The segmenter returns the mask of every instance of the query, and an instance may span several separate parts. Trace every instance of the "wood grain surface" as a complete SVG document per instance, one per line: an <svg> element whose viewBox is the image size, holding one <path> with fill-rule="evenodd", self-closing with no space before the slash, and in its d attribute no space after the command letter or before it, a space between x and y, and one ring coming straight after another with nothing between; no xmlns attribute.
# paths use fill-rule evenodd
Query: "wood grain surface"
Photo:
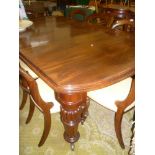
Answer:
<svg viewBox="0 0 155 155"><path fill-rule="evenodd" d="M25 32L20 34L20 52L19 56L34 72L44 80L47 84L58 92L85 92L105 87L128 77L134 75L134 62L135 48L134 33L128 33L124 32L114 33L114 32L97 25L91 25L85 22L79 22L70 20L63 17L51 18L53 17L46 17L36 21L35 21L33 26Z"/></svg>

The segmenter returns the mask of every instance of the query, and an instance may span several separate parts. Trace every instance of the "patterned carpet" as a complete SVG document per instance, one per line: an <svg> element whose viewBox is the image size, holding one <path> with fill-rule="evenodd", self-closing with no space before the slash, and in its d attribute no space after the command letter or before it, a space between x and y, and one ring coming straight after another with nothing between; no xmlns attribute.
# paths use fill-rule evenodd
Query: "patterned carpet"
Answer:
<svg viewBox="0 0 155 155"><path fill-rule="evenodd" d="M125 142L126 148L125 150L122 150L118 143L114 130L114 126L113 122L114 116L114 112L108 110L96 103L91 100L89 110L89 115L87 119L83 125L79 125L80 139L75 145L75 151L70 151L70 146L63 138L63 130L64 132L63 126L60 121L60 117L59 113L53 114L51 116L52 122L52 126L48 137L44 145L40 148L37 146L42 134L43 128L43 116L37 108L35 110L34 115L31 120L29 124L25 124L29 108L29 99L26 105L22 111L20 111L20 117L19 121L20 125L19 127L20 135L20 147L19 154L22 155L128 155L129 146L131 133L131 119L133 114L133 110L126 113L123 118L122 125L123 138ZM21 102L22 92L20 88L20 100Z"/></svg>

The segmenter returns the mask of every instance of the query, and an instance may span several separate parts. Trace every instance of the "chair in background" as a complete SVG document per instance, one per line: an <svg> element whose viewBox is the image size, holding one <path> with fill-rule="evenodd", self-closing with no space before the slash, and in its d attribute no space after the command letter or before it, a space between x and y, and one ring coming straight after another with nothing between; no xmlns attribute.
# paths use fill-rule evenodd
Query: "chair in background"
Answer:
<svg viewBox="0 0 155 155"><path fill-rule="evenodd" d="M24 107L26 103L28 97L30 93L30 91L28 87L27 81L21 76L20 75L19 82L23 92L23 96L22 101L20 106L20 110L22 110ZM34 79L37 79L38 77L27 65L20 60L20 64L19 62L20 67L24 68L26 72L30 74ZM26 123L27 124L28 124L32 117L31 113L30 115L30 110L27 118ZM32 112L33 106L32 102L33 102L31 98L30 99L30 103L31 107L30 105L31 108L30 108Z"/></svg>
<svg viewBox="0 0 155 155"><path fill-rule="evenodd" d="M115 22L118 20L129 19L134 19L134 13L129 10L129 9L115 8L104 8L104 12L113 17L113 21L112 26L114 23Z"/></svg>
<svg viewBox="0 0 155 155"><path fill-rule="evenodd" d="M49 14L48 13L47 9L44 5L44 2L40 2L36 1L37 2L32 2L29 4L25 4L25 9L27 14L29 18L30 19L34 20L45 16Z"/></svg>
<svg viewBox="0 0 155 155"><path fill-rule="evenodd" d="M37 75L27 66L21 60L20 62L20 67L19 71L20 77L20 83L23 89L24 94L21 106L20 105L20 109L24 109L23 108L26 102L27 97L29 94L30 100L30 108L28 116L26 123L29 123L32 117L34 112L35 106L43 113L44 119L44 128L43 133L38 145L39 147L43 145L45 142L48 136L51 126L51 113L55 113L60 111L60 105L55 99L55 97L53 89L48 86L44 81L37 77L38 78L33 78Z"/></svg>
<svg viewBox="0 0 155 155"><path fill-rule="evenodd" d="M85 21L86 17L86 12L84 10L78 9L74 9L76 10L72 10L69 14L69 18L74 20L81 21Z"/></svg>
<svg viewBox="0 0 155 155"><path fill-rule="evenodd" d="M135 30L135 24L133 19L122 19L124 20L119 20L114 23L112 27L112 29L119 30L120 30L123 31L121 30L128 32L134 32Z"/></svg>
<svg viewBox="0 0 155 155"><path fill-rule="evenodd" d="M124 112L126 112L134 107L135 103L134 102L135 95L134 97L135 89L135 80L133 76L133 79L131 78L126 79L118 83L108 87L98 90L90 92L88 92L88 96L91 100L92 99L105 107L115 112L115 120L114 118L115 129L116 135L118 139L119 143L122 148L125 148L122 136L121 127L121 123ZM105 14L96 14L98 15L93 15L90 17L88 19L89 22L93 20L98 18L102 19L102 22L105 26L110 28L114 30L118 30L130 32L134 32L135 28L134 21L133 19L126 19L118 20L114 22L112 21L114 20L113 16L111 16L111 20L105 18ZM124 96L124 98L120 98Z"/></svg>
<svg viewBox="0 0 155 155"><path fill-rule="evenodd" d="M134 24L133 20L134 22L134 17L130 10L123 10L108 8L107 8L102 12L93 14L87 17L86 20L88 23L95 24L103 25L104 27L111 28L116 24L116 22L123 24L133 25ZM119 21L121 22L118 22Z"/></svg>
<svg viewBox="0 0 155 155"><path fill-rule="evenodd" d="M131 79L131 77L117 83L104 88L99 90L91 91L87 93L88 97L101 105L115 112L114 125L117 138L120 145L124 150L125 147L124 143L123 141L121 129L121 125L123 114L129 110L134 107L135 93L135 79L133 76Z"/></svg>
<svg viewBox="0 0 155 155"><path fill-rule="evenodd" d="M108 4L106 6L102 6L101 4L100 11L101 12L108 13L112 15L114 19L114 22L121 19L134 19L135 17L134 18L135 14L133 10L132 12L129 7L130 7L130 2L129 0L125 0L115 1L115 2L110 0L110 1L107 0L107 2ZM109 4L108 2L109 2L111 3ZM116 2L118 3L115 3Z"/></svg>
<svg viewBox="0 0 155 155"><path fill-rule="evenodd" d="M122 6L128 6L129 8L130 0L118 0L120 1L116 0L101 0L101 3L103 3L107 6L112 5L117 5L115 4Z"/></svg>
<svg viewBox="0 0 155 155"><path fill-rule="evenodd" d="M122 136L121 127L121 123L124 112L128 111L129 110L134 107L134 101L135 95L134 97L135 87L135 81L134 76L133 78L129 78L122 81L118 83L113 85L99 90L88 92L88 94L87 94L90 99L92 99L105 107L115 112L115 120L114 118L115 129L116 135L118 139L119 143L122 148L125 148ZM99 23L109 28L114 30L118 30L130 32L133 32L135 27L134 24L134 20L132 19L128 19L118 20L114 22L113 21L114 19L112 15L110 16L104 13L103 14L99 13L101 14L94 14L88 17L87 20L88 22L93 23L94 19L96 22L98 17L102 23Z"/></svg>
<svg viewBox="0 0 155 155"><path fill-rule="evenodd" d="M113 22L113 16L110 15L112 14L106 13L96 13L94 14L93 14L89 16L86 18L86 22L90 23L88 24L93 24L102 25L104 27L111 28L111 26Z"/></svg>

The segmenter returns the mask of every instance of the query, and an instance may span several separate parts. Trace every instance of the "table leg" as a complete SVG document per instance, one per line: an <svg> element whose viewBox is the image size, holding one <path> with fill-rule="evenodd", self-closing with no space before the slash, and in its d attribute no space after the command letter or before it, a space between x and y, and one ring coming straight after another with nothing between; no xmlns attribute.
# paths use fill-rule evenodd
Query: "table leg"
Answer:
<svg viewBox="0 0 155 155"><path fill-rule="evenodd" d="M87 97L86 92L84 93L70 93L66 94L60 93L56 93L56 99L60 102L61 106L61 120L64 126L65 131L64 132L64 139L71 144L71 149L74 150L74 143L79 140L80 134L78 130L78 126L81 121L81 117L83 112L83 106L84 101L86 104Z"/></svg>

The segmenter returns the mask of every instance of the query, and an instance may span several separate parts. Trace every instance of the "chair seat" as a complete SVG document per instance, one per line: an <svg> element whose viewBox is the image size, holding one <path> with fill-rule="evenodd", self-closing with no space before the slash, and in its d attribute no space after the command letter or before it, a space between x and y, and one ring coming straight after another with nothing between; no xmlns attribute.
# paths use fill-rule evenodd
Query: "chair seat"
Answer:
<svg viewBox="0 0 155 155"><path fill-rule="evenodd" d="M19 60L21 66L26 72L27 70L29 74L34 78L38 78L38 77L26 64L21 60Z"/></svg>
<svg viewBox="0 0 155 155"><path fill-rule="evenodd" d="M131 85L132 78L128 78L126 79L121 81L117 83L112 85L98 90L92 91L91 91L87 93L88 97L105 107L111 110L116 112L117 110L117 106L115 105L115 101L121 101L125 100L127 96L129 93ZM134 106L134 102L124 110L126 111L130 109Z"/></svg>
<svg viewBox="0 0 155 155"><path fill-rule="evenodd" d="M25 70L29 72L28 73L35 79L36 78L38 78L36 81L38 86L39 92L40 95L42 99L46 102L52 102L54 105L50 110L51 113L55 113L60 111L60 105L56 100L55 98L53 89L48 86L44 81L40 79L22 60L19 60L20 62L21 67ZM36 103L36 106L40 109L37 105ZM33 101L34 101L32 97L31 97Z"/></svg>
<svg viewBox="0 0 155 155"><path fill-rule="evenodd" d="M60 104L55 98L54 92L53 89L48 86L43 80L39 79L36 80L38 86L39 92L42 99L46 102L52 102L54 105L50 110L51 113L55 113L60 111Z"/></svg>

